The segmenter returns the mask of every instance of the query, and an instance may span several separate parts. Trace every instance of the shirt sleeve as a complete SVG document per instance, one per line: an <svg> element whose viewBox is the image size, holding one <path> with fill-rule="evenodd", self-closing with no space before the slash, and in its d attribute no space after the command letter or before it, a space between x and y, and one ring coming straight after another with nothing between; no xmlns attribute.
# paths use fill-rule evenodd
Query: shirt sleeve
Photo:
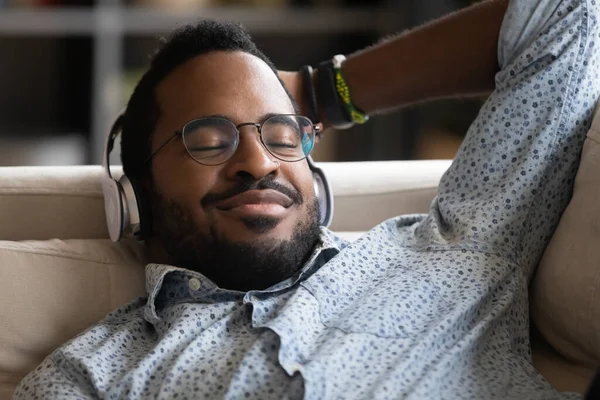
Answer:
<svg viewBox="0 0 600 400"><path fill-rule="evenodd" d="M598 7L584 0L516 0L510 2L501 30L498 47L501 69L496 76L496 86L470 127L452 165L442 178L429 214L415 230L415 237L420 246L465 249L499 254L523 266L529 278L570 199L581 150L600 91L597 69L600 58L593 41L598 35Z"/></svg>
<svg viewBox="0 0 600 400"><path fill-rule="evenodd" d="M498 60L501 68L507 66L514 58L525 50L531 47L532 43L539 35L543 31L549 28L552 23L552 18L558 10L561 1L557 0L535 0L519 1L511 0L509 4L501 29L498 46Z"/></svg>
<svg viewBox="0 0 600 400"><path fill-rule="evenodd" d="M22 400L36 399L40 400L63 399L75 400L96 399L97 397L87 388L70 380L56 365L52 359L48 357L33 371L24 378L19 384L13 394L13 400L24 399Z"/></svg>

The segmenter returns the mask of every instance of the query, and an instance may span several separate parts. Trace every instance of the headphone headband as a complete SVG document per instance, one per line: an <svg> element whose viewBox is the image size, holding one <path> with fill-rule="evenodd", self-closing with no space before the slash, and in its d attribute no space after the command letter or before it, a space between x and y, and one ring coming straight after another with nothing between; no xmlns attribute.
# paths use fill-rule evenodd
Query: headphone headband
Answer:
<svg viewBox="0 0 600 400"><path fill-rule="evenodd" d="M117 136L121 133L124 118L124 114L125 113L121 112L113 124L110 131L106 141L105 148L102 160L102 165L106 175L112 179L112 174L110 170L110 154L114 147L114 143Z"/></svg>

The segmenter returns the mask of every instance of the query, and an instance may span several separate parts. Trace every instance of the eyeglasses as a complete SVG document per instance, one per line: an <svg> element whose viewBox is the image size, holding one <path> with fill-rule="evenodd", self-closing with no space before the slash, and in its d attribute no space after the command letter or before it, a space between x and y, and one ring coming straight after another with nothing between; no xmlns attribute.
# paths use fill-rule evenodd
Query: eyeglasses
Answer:
<svg viewBox="0 0 600 400"><path fill-rule="evenodd" d="M174 138L181 135L185 147L189 155L197 162L204 165L218 165L227 162L234 154L238 146L240 134L239 129L244 126L253 126L257 128L263 147L272 155L280 160L290 162L300 161L308 156L314 147L316 136L320 134L320 127L313 124L309 118L293 114L278 114L270 116L261 123L248 122L237 125L225 117L204 117L190 121L180 131L176 131L172 136L144 161L145 164Z"/></svg>

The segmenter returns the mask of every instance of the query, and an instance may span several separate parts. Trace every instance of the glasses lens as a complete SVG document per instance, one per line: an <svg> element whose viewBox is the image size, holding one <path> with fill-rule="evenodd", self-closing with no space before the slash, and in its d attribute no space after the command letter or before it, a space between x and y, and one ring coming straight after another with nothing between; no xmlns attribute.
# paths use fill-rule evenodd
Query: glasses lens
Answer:
<svg viewBox="0 0 600 400"><path fill-rule="evenodd" d="M184 144L190 156L200 163L207 165L216 165L226 162L233 154L237 147L238 137L236 127L228 120L221 118L201 118L190 122L186 124L183 130L183 138Z"/></svg>
<svg viewBox="0 0 600 400"><path fill-rule="evenodd" d="M287 161L297 161L302 159L309 155L313 148L315 140L315 134L312 122L306 117L290 115L277 115L269 118L262 124L262 140L266 147L273 155L282 160Z"/></svg>

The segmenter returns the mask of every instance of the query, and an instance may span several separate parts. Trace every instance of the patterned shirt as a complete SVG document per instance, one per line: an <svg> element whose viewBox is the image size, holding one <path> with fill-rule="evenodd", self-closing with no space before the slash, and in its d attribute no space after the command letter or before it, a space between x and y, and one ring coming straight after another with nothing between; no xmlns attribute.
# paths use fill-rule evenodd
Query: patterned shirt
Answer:
<svg viewBox="0 0 600 400"><path fill-rule="evenodd" d="M167 265L147 265L147 296L119 309L54 352L20 383L15 399L103 398L226 399L426 399L556 399L580 396L556 392L532 366L529 339L528 284L541 254L569 200L581 150L600 91L598 39L599 8L595 0L512 0L501 30L498 52L501 69L496 78L496 87L469 130L453 164L444 175L429 214L397 217L380 224L351 244L323 229L320 244L298 274L269 289L243 293L221 289L201 274Z"/></svg>

